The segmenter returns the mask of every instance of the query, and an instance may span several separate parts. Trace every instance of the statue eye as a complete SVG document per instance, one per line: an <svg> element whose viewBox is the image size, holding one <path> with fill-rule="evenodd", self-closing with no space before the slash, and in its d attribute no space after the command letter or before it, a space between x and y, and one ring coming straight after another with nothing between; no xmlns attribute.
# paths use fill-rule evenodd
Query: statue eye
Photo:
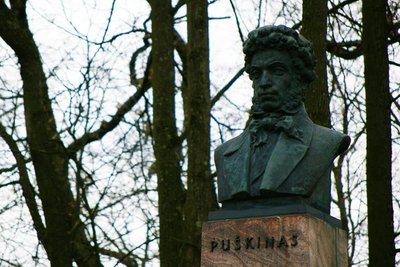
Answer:
<svg viewBox="0 0 400 267"><path fill-rule="evenodd" d="M261 74L261 70L257 68L251 68L250 71L250 73L249 73L252 78L258 78L260 75Z"/></svg>
<svg viewBox="0 0 400 267"><path fill-rule="evenodd" d="M271 70L274 75L278 75L280 76L285 74L286 72L287 74L287 70L284 67L280 66L276 66L271 69Z"/></svg>

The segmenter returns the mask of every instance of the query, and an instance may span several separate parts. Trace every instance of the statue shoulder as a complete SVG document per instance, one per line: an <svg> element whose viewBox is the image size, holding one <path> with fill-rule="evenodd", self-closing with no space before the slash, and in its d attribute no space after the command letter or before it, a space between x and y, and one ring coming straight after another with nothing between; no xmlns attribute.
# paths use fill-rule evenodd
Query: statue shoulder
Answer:
<svg viewBox="0 0 400 267"><path fill-rule="evenodd" d="M340 132L318 125L314 124L314 137L321 145L321 147L329 147L334 150L335 156L335 157L343 153L349 146L351 141L350 137Z"/></svg>
<svg viewBox="0 0 400 267"><path fill-rule="evenodd" d="M247 130L244 130L241 134L223 143L217 147L215 151L215 155L223 155L232 153L239 149L240 147L243 143L246 138L249 134Z"/></svg>

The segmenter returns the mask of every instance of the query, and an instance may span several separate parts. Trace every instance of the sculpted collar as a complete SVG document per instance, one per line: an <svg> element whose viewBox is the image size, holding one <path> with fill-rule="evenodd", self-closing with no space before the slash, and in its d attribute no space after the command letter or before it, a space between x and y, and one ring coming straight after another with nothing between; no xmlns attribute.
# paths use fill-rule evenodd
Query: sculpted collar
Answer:
<svg viewBox="0 0 400 267"><path fill-rule="evenodd" d="M293 116L289 115L274 116L272 115L267 115L261 118L257 117L254 117L249 126L249 131L251 135L251 143L256 146L260 145L267 142L269 133L273 132L277 132L277 133L281 132L285 133L289 137L301 140L303 134L302 130L299 129L294 126Z"/></svg>

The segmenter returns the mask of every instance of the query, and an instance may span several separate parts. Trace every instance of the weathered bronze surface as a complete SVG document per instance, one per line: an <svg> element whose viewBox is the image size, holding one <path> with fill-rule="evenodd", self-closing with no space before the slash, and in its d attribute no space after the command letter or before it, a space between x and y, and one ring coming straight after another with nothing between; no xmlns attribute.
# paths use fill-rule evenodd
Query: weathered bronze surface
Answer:
<svg viewBox="0 0 400 267"><path fill-rule="evenodd" d="M329 214L331 198L330 191L331 186L330 175L333 159L347 149L351 139L342 133L314 124L307 115L303 104L305 91L314 78L314 72L315 60L310 42L290 28L281 25L261 27L249 33L248 40L244 43L245 63L245 68L253 84L254 93L251 120L248 127L238 136L220 145L215 152L215 159L217 170L219 199L224 209L237 209L246 206L265 206L278 205L281 198L284 203L293 196L300 196L308 204L320 210Z"/></svg>

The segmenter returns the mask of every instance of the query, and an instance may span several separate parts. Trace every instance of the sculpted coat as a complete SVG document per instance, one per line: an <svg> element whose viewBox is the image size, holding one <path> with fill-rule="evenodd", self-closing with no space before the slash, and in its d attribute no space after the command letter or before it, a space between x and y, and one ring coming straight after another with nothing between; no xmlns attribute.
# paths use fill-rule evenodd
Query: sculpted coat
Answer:
<svg viewBox="0 0 400 267"><path fill-rule="evenodd" d="M290 137L284 132L279 133L279 137L264 171L261 183L259 196L250 196L249 179L251 150L250 149L251 137L248 129L238 136L222 144L215 150L215 161L217 169L219 201L223 203L230 200L255 198L260 197L262 198L291 195L306 197L309 204L329 214L330 202L330 172L334 158L346 150L350 141L349 137L336 131L314 124L308 117L303 108L298 113L293 116L293 126L303 132L299 138Z"/></svg>

